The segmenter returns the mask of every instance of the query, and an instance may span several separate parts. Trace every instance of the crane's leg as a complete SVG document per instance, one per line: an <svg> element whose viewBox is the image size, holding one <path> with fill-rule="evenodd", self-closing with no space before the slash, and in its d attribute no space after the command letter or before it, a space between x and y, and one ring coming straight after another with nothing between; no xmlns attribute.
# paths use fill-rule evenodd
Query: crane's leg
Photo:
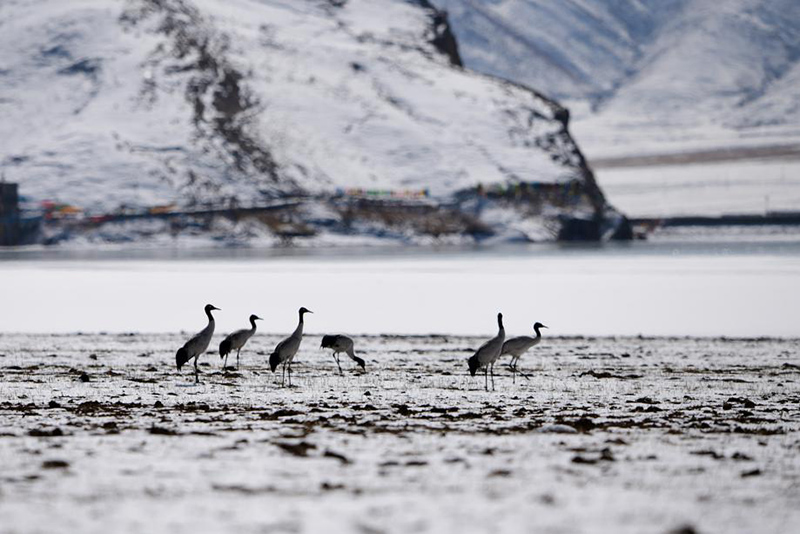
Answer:
<svg viewBox="0 0 800 534"><path fill-rule="evenodd" d="M283 387L285 384L285 377L286 369L286 365L285 362L282 366L282 375L281 386Z"/></svg>
<svg viewBox="0 0 800 534"><path fill-rule="evenodd" d="M495 387L494 376L493 372L494 362L492 362L490 368L491 379L492 385L492 391L495 391Z"/></svg>
<svg viewBox="0 0 800 534"><path fill-rule="evenodd" d="M237 349L237 362L236 367L237 371L239 369L239 365L240 349Z"/></svg>
<svg viewBox="0 0 800 534"><path fill-rule="evenodd" d="M517 373L527 380L530 380L529 376L527 375L518 368L518 363L519 359L518 357L517 362L515 365L515 373Z"/></svg>
<svg viewBox="0 0 800 534"><path fill-rule="evenodd" d="M484 368L485 372L485 391L489 392L488 391L488 366L487 366Z"/></svg>
<svg viewBox="0 0 800 534"><path fill-rule="evenodd" d="M288 366L288 375L289 387L292 387L291 374L291 361L289 361Z"/></svg>
<svg viewBox="0 0 800 534"><path fill-rule="evenodd" d="M196 356L194 360L195 381L197 383L199 383L198 368L197 363L198 359Z"/></svg>
<svg viewBox="0 0 800 534"><path fill-rule="evenodd" d="M525 374L525 373L520 370L518 370L519 374L524 378L527 380L530 380L529 376Z"/></svg>
<svg viewBox="0 0 800 534"><path fill-rule="evenodd" d="M340 360L338 354L336 354L336 361L337 365L340 375L343 375L343 372L340 365Z"/></svg>
<svg viewBox="0 0 800 534"><path fill-rule="evenodd" d="M224 360L223 367L223 371L225 371L227 367L227 360L228 354L226 354Z"/></svg>

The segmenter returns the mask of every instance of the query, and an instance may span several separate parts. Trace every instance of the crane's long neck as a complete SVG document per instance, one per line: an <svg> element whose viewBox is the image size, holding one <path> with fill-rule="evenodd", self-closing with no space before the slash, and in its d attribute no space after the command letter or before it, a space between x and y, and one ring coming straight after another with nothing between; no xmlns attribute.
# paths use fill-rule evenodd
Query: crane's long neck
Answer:
<svg viewBox="0 0 800 534"><path fill-rule="evenodd" d="M304 322L303 318L303 314L301 311L299 314L299 320L298 325L294 333L294 335L302 335L303 331Z"/></svg>
<svg viewBox="0 0 800 534"><path fill-rule="evenodd" d="M540 327L537 325L535 325L534 328L536 335L536 339L540 339L542 336L541 332L540 331Z"/></svg>
<svg viewBox="0 0 800 534"><path fill-rule="evenodd" d="M256 329L256 320L253 318L250 319L251 327L250 331L253 333L255 333Z"/></svg>
<svg viewBox="0 0 800 534"><path fill-rule="evenodd" d="M504 333L504 328L503 324L502 317L498 317L498 336L504 336L505 332Z"/></svg>
<svg viewBox="0 0 800 534"><path fill-rule="evenodd" d="M212 336L215 329L215 321L211 313L211 310L206 310L206 314L208 318L208 323L202 332L207 336Z"/></svg>

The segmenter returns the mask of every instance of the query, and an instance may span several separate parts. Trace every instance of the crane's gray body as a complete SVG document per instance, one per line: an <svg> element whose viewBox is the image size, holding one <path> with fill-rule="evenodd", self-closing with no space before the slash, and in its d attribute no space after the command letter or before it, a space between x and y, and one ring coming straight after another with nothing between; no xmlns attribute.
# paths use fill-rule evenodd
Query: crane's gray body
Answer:
<svg viewBox="0 0 800 534"><path fill-rule="evenodd" d="M365 370L365 361L361 358L355 355L354 346L354 341L350 337L340 334L335 335L325 335L322 340L321 347L324 348L329 348L333 350L333 356L339 370L340 374L343 374L340 364L338 354L344 352L364 370Z"/></svg>
<svg viewBox="0 0 800 534"><path fill-rule="evenodd" d="M302 340L304 321L303 317L305 313L314 313L302 306L299 310L299 322L294 332L289 336L278 343L270 356L269 361L271 369L274 372L278 365L282 365L284 375L288 365L289 373L289 384L291 387L291 362L298 351ZM283 373L282 375L282 385L283 383Z"/></svg>
<svg viewBox="0 0 800 534"><path fill-rule="evenodd" d="M227 341L229 343L230 351L242 349L246 343L256 332L255 324L252 328L238 330L228 335L223 341L223 342ZM227 355L225 353L221 356Z"/></svg>
<svg viewBox="0 0 800 534"><path fill-rule="evenodd" d="M485 388L488 392L488 374L491 373L492 379L492 385L494 390L493 371L494 363L498 360L501 355L505 336L505 332L502 320L502 314L498 313L497 319L498 323L498 334L494 337L482 344L472 357L468 361L469 369L472 376L482 367L485 371Z"/></svg>
<svg viewBox="0 0 800 534"><path fill-rule="evenodd" d="M273 353L278 355L280 365L291 362L298 351L301 344L303 331L303 323L301 322L292 334L277 344L273 352Z"/></svg>
<svg viewBox="0 0 800 534"><path fill-rule="evenodd" d="M499 334L493 338L485 342L475 353L479 364L479 368L482 368L495 362L500 356L504 341L504 330L501 330Z"/></svg>
<svg viewBox="0 0 800 534"><path fill-rule="evenodd" d="M502 351L502 355L512 355L512 362L520 357L531 348L536 345L541 341L541 337L521 336L511 338L504 342Z"/></svg>
<svg viewBox="0 0 800 534"><path fill-rule="evenodd" d="M531 348L539 344L542 338L540 328L549 328L538 321L533 327L536 337L526 336L522 336L511 338L503 344L502 355L511 355L511 361L508 363L512 370L514 377L514 383L516 377L518 362L521 356L525 354ZM527 379L526 375L520 371L521 374Z"/></svg>
<svg viewBox="0 0 800 534"><path fill-rule="evenodd" d="M176 352L176 361L179 372L181 367L190 360L194 358L195 380L199 383L197 363L199 356L204 353L207 349L213 336L215 328L215 321L211 311L219 309L208 303L204 309L208 319L208 323L206 327L191 338Z"/></svg>
<svg viewBox="0 0 800 534"><path fill-rule="evenodd" d="M256 320L260 320L261 318L255 315L251 315L249 319L251 325L251 329L244 329L238 330L230 334L221 342L219 347L220 357L225 359L223 366L225 369L227 362L227 355L235 349L237 353L237 370L239 365L239 355L240 351L251 337L256 333Z"/></svg>

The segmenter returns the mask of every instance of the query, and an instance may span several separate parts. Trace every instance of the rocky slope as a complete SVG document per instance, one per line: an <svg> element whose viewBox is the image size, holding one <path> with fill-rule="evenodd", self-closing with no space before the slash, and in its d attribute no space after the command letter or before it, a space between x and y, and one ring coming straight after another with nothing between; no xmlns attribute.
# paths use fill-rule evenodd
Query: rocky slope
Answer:
<svg viewBox="0 0 800 534"><path fill-rule="evenodd" d="M577 192L574 201L515 213L517 223L532 216L602 218L611 213L567 127L569 114L564 108L527 87L461 69L458 47L442 14L424 0L231 0L119 0L100 3L89 0L13 0L0 6L0 112L6 119L0 123L1 161L7 179L20 182L22 193L34 201L49 200L77 205L87 213L108 213L126 206L138 209L172 203L185 210L205 206L258 205L285 197L325 198L345 190L422 192L436 204L449 203L478 187L506 186L520 183L563 184Z"/></svg>

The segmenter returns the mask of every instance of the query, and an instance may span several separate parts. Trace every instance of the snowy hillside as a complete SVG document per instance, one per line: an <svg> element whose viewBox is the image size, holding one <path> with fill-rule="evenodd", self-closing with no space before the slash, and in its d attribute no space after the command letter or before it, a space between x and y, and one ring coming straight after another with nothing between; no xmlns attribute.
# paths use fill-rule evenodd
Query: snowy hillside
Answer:
<svg viewBox="0 0 800 534"><path fill-rule="evenodd" d="M460 69L455 45L436 11L423 0L13 0L0 4L0 161L7 178L21 183L21 193L36 200L51 199L76 205L90 212L108 212L122 205L147 206L173 203L184 206L235 201L244 206L294 194L324 194L342 188L426 190L436 199L482 184L529 182L587 184L596 209L604 201L566 128L567 113L560 106L523 87Z"/></svg>
<svg viewBox="0 0 800 534"><path fill-rule="evenodd" d="M467 67L522 82L565 101L574 112L576 137L591 156L621 155L646 152L656 153L708 147L783 143L800 138L800 2L793 0L565 0L433 0L436 5L447 10Z"/></svg>

